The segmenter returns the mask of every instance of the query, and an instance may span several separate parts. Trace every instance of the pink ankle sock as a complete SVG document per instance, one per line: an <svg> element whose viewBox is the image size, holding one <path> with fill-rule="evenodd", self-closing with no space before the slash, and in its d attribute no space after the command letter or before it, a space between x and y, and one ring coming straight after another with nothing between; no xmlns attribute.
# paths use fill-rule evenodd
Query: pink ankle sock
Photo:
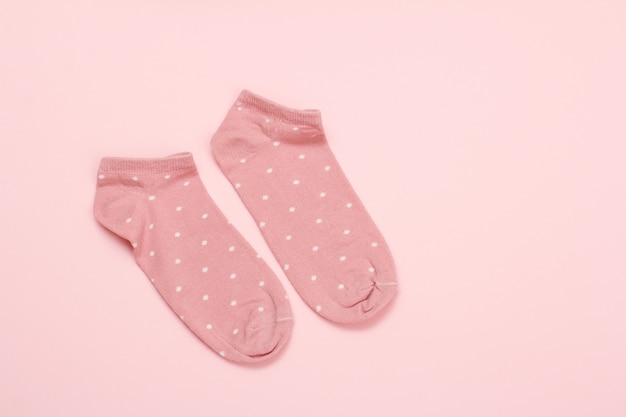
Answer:
<svg viewBox="0 0 626 417"><path fill-rule="evenodd" d="M230 361L247 363L263 360L275 354L288 339L292 326L292 313L282 285L270 269L221 213L202 185L190 153L182 153L163 158L144 159L103 158L99 168L94 210L97 221L132 244L136 261L153 283L158 292L185 324L209 347Z"/></svg>
<svg viewBox="0 0 626 417"><path fill-rule="evenodd" d="M361 321L374 315L394 297L397 287L396 274L391 254L381 234L352 188L337 162L326 140L319 111L291 109L244 90L229 112L212 140L213 153L222 171L233 185L260 228L270 248L299 294L312 309L329 320L344 323Z"/></svg>

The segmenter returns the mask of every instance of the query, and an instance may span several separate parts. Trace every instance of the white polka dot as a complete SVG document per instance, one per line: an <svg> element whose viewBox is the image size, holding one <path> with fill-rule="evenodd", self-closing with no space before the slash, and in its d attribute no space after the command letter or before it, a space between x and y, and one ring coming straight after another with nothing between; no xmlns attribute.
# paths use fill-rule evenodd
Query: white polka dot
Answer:
<svg viewBox="0 0 626 417"><path fill-rule="evenodd" d="M304 159L305 157L305 155L304 154L300 154L299 157L299 159Z"/></svg>
<svg viewBox="0 0 626 417"><path fill-rule="evenodd" d="M177 258L176 260L175 258L175 264L180 264L181 262L181 260Z"/></svg>
<svg viewBox="0 0 626 417"><path fill-rule="evenodd" d="M178 212L182 211L182 207L181 206L177 206L179 207L176 207L176 211L178 211Z"/></svg>
<svg viewBox="0 0 626 417"><path fill-rule="evenodd" d="M260 281L259 284L259 286L263 287L265 284L265 282L264 281Z"/></svg>
<svg viewBox="0 0 626 417"><path fill-rule="evenodd" d="M317 280L317 276L316 275L312 275L311 278L312 281L316 281Z"/></svg>
<svg viewBox="0 0 626 417"><path fill-rule="evenodd" d="M323 219L320 218L316 219L316 223L319 224L323 223L322 222L322 220Z"/></svg>
<svg viewBox="0 0 626 417"><path fill-rule="evenodd" d="M270 119L269 118L265 118L265 122L268 123L270 122Z"/></svg>
<svg viewBox="0 0 626 417"><path fill-rule="evenodd" d="M294 131L298 131L300 129L296 126L294 126L293 129Z"/></svg>
<svg viewBox="0 0 626 417"><path fill-rule="evenodd" d="M261 258L261 256L258 252L256 255L256 258Z"/></svg>
<svg viewBox="0 0 626 417"><path fill-rule="evenodd" d="M240 111L244 108L242 106L238 106L237 109L239 111Z"/></svg>
<svg viewBox="0 0 626 417"><path fill-rule="evenodd" d="M263 221L262 221L260 222L259 223L259 227L262 228L267 224Z"/></svg>
<svg viewBox="0 0 626 417"><path fill-rule="evenodd" d="M97 177L100 179L104 179L105 177L105 176L101 174Z"/></svg>
<svg viewBox="0 0 626 417"><path fill-rule="evenodd" d="M368 270L368 271L372 273L376 270L372 267L369 267Z"/></svg>
<svg viewBox="0 0 626 417"><path fill-rule="evenodd" d="M285 264L283 268L285 269L283 270L288 270L289 268L289 264Z"/></svg>
<svg viewBox="0 0 626 417"><path fill-rule="evenodd" d="M170 179L171 177L171 175L167 174L169 175L165 175L164 178L165 179Z"/></svg>
<svg viewBox="0 0 626 417"><path fill-rule="evenodd" d="M208 216L207 212L206 214L205 212L202 216L202 219L206 219Z"/></svg>
<svg viewBox="0 0 626 417"><path fill-rule="evenodd" d="M181 233L179 232L175 232L174 236L177 238L181 236Z"/></svg>
<svg viewBox="0 0 626 417"><path fill-rule="evenodd" d="M371 245L373 247L377 247L378 245L378 243L376 242L372 242Z"/></svg>
<svg viewBox="0 0 626 417"><path fill-rule="evenodd" d="M149 254L149 256L154 256L155 254L155 252L154 251L150 251Z"/></svg>
<svg viewBox="0 0 626 417"><path fill-rule="evenodd" d="M289 210L289 212L293 213L293 211L294 213L296 209L295 208L295 207L290 207Z"/></svg>
<svg viewBox="0 0 626 417"><path fill-rule="evenodd" d="M138 177L134 176L132 178L133 181L138 181Z"/></svg>
<svg viewBox="0 0 626 417"><path fill-rule="evenodd" d="M229 252L233 252L235 250L235 246L231 246L228 248Z"/></svg>
<svg viewBox="0 0 626 417"><path fill-rule="evenodd" d="M315 308L317 312L321 311L322 307L319 305L318 304Z"/></svg>
<svg viewBox="0 0 626 417"><path fill-rule="evenodd" d="M300 183L300 181L298 180L294 180L293 183L295 185L299 185Z"/></svg>
<svg viewBox="0 0 626 417"><path fill-rule="evenodd" d="M232 300L230 303L231 306L235 306L237 305L237 301L236 300Z"/></svg>
<svg viewBox="0 0 626 417"><path fill-rule="evenodd" d="M266 173L272 173L273 171L273 169L272 168L268 168L266 171Z"/></svg>
<svg viewBox="0 0 626 417"><path fill-rule="evenodd" d="M285 299L289 299L289 295L287 294L285 294Z"/></svg>
<svg viewBox="0 0 626 417"><path fill-rule="evenodd" d="M242 186L241 185L240 183L236 183L235 186L236 189L238 189Z"/></svg>
<svg viewBox="0 0 626 417"><path fill-rule="evenodd" d="M156 279L152 278L150 279L153 284L155 281L155 280Z"/></svg>
<svg viewBox="0 0 626 417"><path fill-rule="evenodd" d="M126 219L126 223L130 223L132 221L132 217L131 219L130 217Z"/></svg>
<svg viewBox="0 0 626 417"><path fill-rule="evenodd" d="M341 261L345 261L346 260L346 256L342 256L338 259Z"/></svg>
<svg viewBox="0 0 626 417"><path fill-rule="evenodd" d="M212 329L212 325L211 324L207 324L206 327L209 331L210 330Z"/></svg>
<svg viewBox="0 0 626 417"><path fill-rule="evenodd" d="M219 354L223 357L225 357L225 351L220 351Z"/></svg>
<svg viewBox="0 0 626 417"><path fill-rule="evenodd" d="M325 171L329 171L331 167L329 166L325 166L324 169Z"/></svg>
<svg viewBox="0 0 626 417"><path fill-rule="evenodd" d="M179 318L184 321L184 316L183 315L179 315Z"/></svg>
<svg viewBox="0 0 626 417"><path fill-rule="evenodd" d="M321 192L320 194L320 198L321 196L322 198L326 196L326 192Z"/></svg>
<svg viewBox="0 0 626 417"><path fill-rule="evenodd" d="M238 276L237 275L236 273L232 273L231 275L230 273L230 279L234 279Z"/></svg>
<svg viewBox="0 0 626 417"><path fill-rule="evenodd" d="M242 164L246 162L246 160L247 159L244 158L240 159L240 163L242 163Z"/></svg>
<svg viewBox="0 0 626 417"><path fill-rule="evenodd" d="M292 238L292 236L291 235L287 235L286 238L286 240L291 240Z"/></svg>
<svg viewBox="0 0 626 417"><path fill-rule="evenodd" d="M208 242L206 241L208 240L202 240L201 244L202 246L206 246Z"/></svg>
<svg viewBox="0 0 626 417"><path fill-rule="evenodd" d="M339 284L338 287L338 289L344 289L345 288L344 284Z"/></svg>
<svg viewBox="0 0 626 417"><path fill-rule="evenodd" d="M348 208L352 208L353 204L351 203L347 203L346 206Z"/></svg>
<svg viewBox="0 0 626 417"><path fill-rule="evenodd" d="M202 298L204 300L202 301L207 301L209 298L210 297L206 294L204 294Z"/></svg>
<svg viewBox="0 0 626 417"><path fill-rule="evenodd" d="M182 291L182 287L180 286L178 286L175 288L176 292L180 292Z"/></svg>
<svg viewBox="0 0 626 417"><path fill-rule="evenodd" d="M342 232L346 235L348 235L350 232L351 231L347 229Z"/></svg>
<svg viewBox="0 0 626 417"><path fill-rule="evenodd" d="M266 201L267 199L268 201L269 197L268 195L264 195L263 194L262 199Z"/></svg>
<svg viewBox="0 0 626 417"><path fill-rule="evenodd" d="M261 312L265 311L264 310L264 308L265 307L262 306L258 307L258 311Z"/></svg>
<svg viewBox="0 0 626 417"><path fill-rule="evenodd" d="M314 251L318 251L319 250L319 246L313 246L312 249Z"/></svg>
<svg viewBox="0 0 626 417"><path fill-rule="evenodd" d="M137 248L137 243L134 242L130 244L134 247L132 248Z"/></svg>
<svg viewBox="0 0 626 417"><path fill-rule="evenodd" d="M274 141L273 144L273 146L279 146L280 144L280 142L278 141Z"/></svg>
<svg viewBox="0 0 626 417"><path fill-rule="evenodd" d="M206 266L202 268L202 272L204 273L208 272L208 266L207 268Z"/></svg>
<svg viewBox="0 0 626 417"><path fill-rule="evenodd" d="M187 181L182 185L187 186L190 184L190 181Z"/></svg>
<svg viewBox="0 0 626 417"><path fill-rule="evenodd" d="M239 331L238 327L237 329L236 327L233 331L233 333L234 335L238 333Z"/></svg>
<svg viewBox="0 0 626 417"><path fill-rule="evenodd" d="M153 195L151 195L147 198L151 201L154 201L156 197Z"/></svg>
<svg viewBox="0 0 626 417"><path fill-rule="evenodd" d="M150 224L149 227L149 229L153 229L154 228L154 224Z"/></svg>

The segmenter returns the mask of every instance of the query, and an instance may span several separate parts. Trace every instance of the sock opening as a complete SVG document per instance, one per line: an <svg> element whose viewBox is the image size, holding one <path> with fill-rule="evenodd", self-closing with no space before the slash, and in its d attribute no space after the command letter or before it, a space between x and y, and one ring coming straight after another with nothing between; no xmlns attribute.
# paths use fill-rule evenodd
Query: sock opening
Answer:
<svg viewBox="0 0 626 417"><path fill-rule="evenodd" d="M240 94L237 101L266 115L272 118L295 125L305 125L322 129L322 125L321 114L319 110L313 109L299 110L282 105L256 94L248 90L243 90Z"/></svg>

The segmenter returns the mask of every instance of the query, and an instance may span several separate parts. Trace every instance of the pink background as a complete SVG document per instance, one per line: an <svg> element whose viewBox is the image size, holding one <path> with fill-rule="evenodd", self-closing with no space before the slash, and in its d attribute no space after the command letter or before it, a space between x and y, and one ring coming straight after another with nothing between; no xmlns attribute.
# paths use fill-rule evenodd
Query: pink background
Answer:
<svg viewBox="0 0 626 417"><path fill-rule="evenodd" d="M499 416L626 416L626 167L625 1L370 1L255 1L1 1L0 15L0 416ZM321 109L331 147L393 250L399 274L399 295L387 311L369 324L353 327L336 326L314 315L295 294L243 206L210 156L208 142L242 87L292 107ZM104 156L155 157L182 151L193 152L205 185L216 202L276 272L291 296L296 321L292 339L279 357L263 366L247 367L227 363L204 346L167 307L134 262L129 247L96 225L91 213L98 160Z"/></svg>

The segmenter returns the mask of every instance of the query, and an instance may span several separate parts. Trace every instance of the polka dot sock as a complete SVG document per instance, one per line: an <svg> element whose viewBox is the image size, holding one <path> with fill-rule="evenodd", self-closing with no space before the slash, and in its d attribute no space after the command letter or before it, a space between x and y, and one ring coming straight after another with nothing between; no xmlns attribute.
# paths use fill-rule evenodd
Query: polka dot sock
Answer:
<svg viewBox="0 0 626 417"><path fill-rule="evenodd" d="M94 213L98 222L132 244L137 262L163 298L186 325L206 344L225 358L235 362L249 363L264 360L276 353L287 342L292 326L292 313L283 287L273 272L226 219L210 197L202 184L190 153L182 153L163 158L145 159L103 158L99 168Z"/></svg>
<svg viewBox="0 0 626 417"><path fill-rule="evenodd" d="M396 274L391 254L382 236L343 173L326 141L319 111L291 109L244 90L230 110L211 142L214 156L223 172L232 184L256 221L267 242L288 278L302 298L315 312L332 321L346 323L362 321L374 315L394 297L397 287Z"/></svg>

